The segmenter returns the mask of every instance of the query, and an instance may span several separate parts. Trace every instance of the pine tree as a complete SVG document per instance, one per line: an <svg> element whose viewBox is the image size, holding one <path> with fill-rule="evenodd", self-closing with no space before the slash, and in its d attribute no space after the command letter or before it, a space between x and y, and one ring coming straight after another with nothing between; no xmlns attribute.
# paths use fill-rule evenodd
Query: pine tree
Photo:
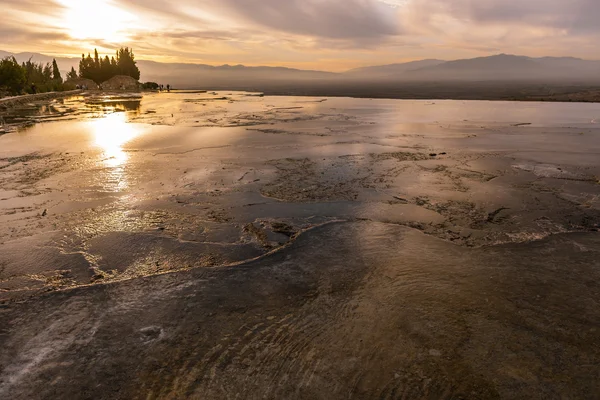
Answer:
<svg viewBox="0 0 600 400"><path fill-rule="evenodd" d="M88 72L88 76L87 78L95 81L96 79L96 72L94 59L91 57L89 53L88 52L88 56L86 58L86 63Z"/></svg>
<svg viewBox="0 0 600 400"><path fill-rule="evenodd" d="M118 67L116 59L115 60L114 56L112 57L111 58L111 74L117 75L118 73Z"/></svg>
<svg viewBox="0 0 600 400"><path fill-rule="evenodd" d="M89 79L97 82L98 77L96 72L98 71L95 67L95 62L92 58L89 52L86 58L83 54L80 63L80 69L79 74L81 78Z"/></svg>
<svg viewBox="0 0 600 400"><path fill-rule="evenodd" d="M78 77L77 73L74 68L75 67L72 67L70 72L67 75L67 79L77 79Z"/></svg>
<svg viewBox="0 0 600 400"><path fill-rule="evenodd" d="M41 93L56 90L62 90L62 85L53 78L53 63L49 63L45 64L33 62L29 59L28 61L23 63L21 66L25 73L26 79L26 91L31 92L36 92Z"/></svg>
<svg viewBox="0 0 600 400"><path fill-rule="evenodd" d="M108 56L103 57L105 58L100 59L100 74L102 82L106 81L112 77L113 76L114 76L112 72L111 62Z"/></svg>
<svg viewBox="0 0 600 400"><path fill-rule="evenodd" d="M82 58L79 63L79 77L84 78L86 75L87 77L87 67L85 61L85 56L86 55L82 54Z"/></svg>
<svg viewBox="0 0 600 400"><path fill-rule="evenodd" d="M51 79L52 81L52 67L50 63L47 63L43 68L42 72L43 78L43 82L45 83L50 81Z"/></svg>
<svg viewBox="0 0 600 400"><path fill-rule="evenodd" d="M131 50L127 47L117 50L117 62L119 74L124 75L130 76L137 80L141 79L140 78L140 72L136 64L135 57L131 48Z"/></svg>
<svg viewBox="0 0 600 400"><path fill-rule="evenodd" d="M18 63L14 57L8 57L0 60L0 88L9 91L12 95L20 94L25 86L26 82L26 73L24 67L18 64Z"/></svg>
<svg viewBox="0 0 600 400"><path fill-rule="evenodd" d="M82 78L90 79L99 84L104 82L117 75L125 75L130 76L137 80L140 78L140 72L136 64L135 58L132 50L126 47L118 50L115 57L110 58L107 56L101 59L96 48L94 51L94 56L82 54L82 58L79 63L79 77Z"/></svg>
<svg viewBox="0 0 600 400"><path fill-rule="evenodd" d="M57 60L53 59L52 66L52 79L58 82L62 83L62 77L56 61Z"/></svg>
<svg viewBox="0 0 600 400"><path fill-rule="evenodd" d="M94 49L95 54L94 59L94 64L95 66L99 71L100 67L100 62L98 53L97 49Z"/></svg>

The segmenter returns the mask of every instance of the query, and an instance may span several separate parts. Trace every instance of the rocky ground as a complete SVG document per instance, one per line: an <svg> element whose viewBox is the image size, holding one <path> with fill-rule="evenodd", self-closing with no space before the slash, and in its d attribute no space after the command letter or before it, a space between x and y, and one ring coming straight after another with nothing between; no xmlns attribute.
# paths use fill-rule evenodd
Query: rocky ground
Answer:
<svg viewBox="0 0 600 400"><path fill-rule="evenodd" d="M10 132L0 137L0 392L15 399L50 398L586 398L600 390L599 312L600 146L600 107L594 104L449 102L273 97L250 93L187 92L144 95L95 95L21 105L2 114Z"/></svg>

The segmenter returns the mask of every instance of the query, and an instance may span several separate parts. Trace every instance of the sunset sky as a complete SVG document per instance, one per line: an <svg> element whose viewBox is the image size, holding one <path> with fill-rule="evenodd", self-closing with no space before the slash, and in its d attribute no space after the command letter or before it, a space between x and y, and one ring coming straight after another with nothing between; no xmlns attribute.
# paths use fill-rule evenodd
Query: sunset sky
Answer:
<svg viewBox="0 0 600 400"><path fill-rule="evenodd" d="M15 52L38 52L59 56L76 56L96 46L102 54L122 45L132 46L138 58L169 62L192 62L212 64L282 65L292 67L339 71L361 66L408 61L425 58L456 59L507 53L534 56L573 56L591 59L600 59L600 7L597 0L189 0L169 1L147 0L0 0L2 15L0 19L0 50Z"/></svg>

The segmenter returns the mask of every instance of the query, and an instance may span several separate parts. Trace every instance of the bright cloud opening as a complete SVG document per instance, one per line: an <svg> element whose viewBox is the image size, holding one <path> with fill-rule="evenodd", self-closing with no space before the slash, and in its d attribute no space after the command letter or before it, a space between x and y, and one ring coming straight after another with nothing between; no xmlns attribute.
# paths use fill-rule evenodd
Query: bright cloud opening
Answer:
<svg viewBox="0 0 600 400"><path fill-rule="evenodd" d="M78 40L89 39L102 40L108 42L120 42L126 40L128 36L127 30L130 24L136 20L135 16L114 5L108 0L59 0L66 8L64 18L66 27L71 37Z"/></svg>

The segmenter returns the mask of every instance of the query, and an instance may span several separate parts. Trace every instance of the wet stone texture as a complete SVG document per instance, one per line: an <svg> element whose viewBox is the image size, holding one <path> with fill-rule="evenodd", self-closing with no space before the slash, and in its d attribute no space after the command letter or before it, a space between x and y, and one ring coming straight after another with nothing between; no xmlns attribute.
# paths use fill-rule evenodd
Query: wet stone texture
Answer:
<svg viewBox="0 0 600 400"><path fill-rule="evenodd" d="M600 162L599 104L511 103L262 97L251 93L179 93L143 95L83 95L1 111L0 165L0 398L21 399L234 399L394 399L595 398L600 391Z"/></svg>

